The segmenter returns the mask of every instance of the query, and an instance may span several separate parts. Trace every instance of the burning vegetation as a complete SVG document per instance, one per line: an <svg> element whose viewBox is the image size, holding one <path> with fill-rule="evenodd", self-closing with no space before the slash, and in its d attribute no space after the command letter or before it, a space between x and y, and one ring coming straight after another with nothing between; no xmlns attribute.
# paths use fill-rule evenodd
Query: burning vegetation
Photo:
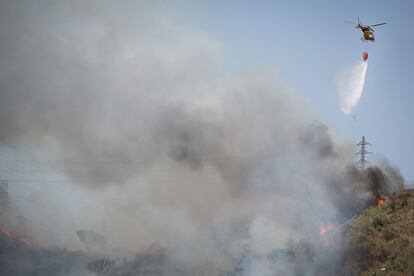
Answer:
<svg viewBox="0 0 414 276"><path fill-rule="evenodd" d="M381 204L377 206L371 206L364 211L361 215L350 221L344 228L343 246L344 254L343 267L341 271L342 275L412 275L414 272L414 242L413 238L414 234L414 190L406 190L390 197Z"/></svg>
<svg viewBox="0 0 414 276"><path fill-rule="evenodd" d="M334 230L334 226L335 225L331 224L325 227L321 226L320 229L319 234L322 236Z"/></svg>
<svg viewBox="0 0 414 276"><path fill-rule="evenodd" d="M91 1L93 9L85 8L85 1L51 1L45 6L34 2L0 1L0 8L0 122L4 130L0 134L0 154L15 159L29 151L31 164L11 163L2 173L3 178L25 176L14 180L14 193L1 199L2 245L0 249L0 275L118 275L339 275L344 258L342 234L347 221L374 204L379 195L390 198L402 189L404 182L398 170L384 162L362 171L353 164L354 150L351 143L338 143L331 134L329 128L312 115L302 102L272 76L255 72L240 75L224 74L219 43L203 31L178 23L148 4L138 1L118 5L111 2ZM389 224L379 216L374 226L380 230ZM44 160L53 165L43 169L36 160ZM29 247L23 239L32 236L35 244ZM157 243L157 249L147 249Z"/></svg>
<svg viewBox="0 0 414 276"><path fill-rule="evenodd" d="M376 201L376 205L380 206L385 204L385 203L388 199L388 197L384 196L386 197L377 197Z"/></svg>
<svg viewBox="0 0 414 276"><path fill-rule="evenodd" d="M7 247L7 245L11 246L22 247L33 247L33 244L28 238L22 237L13 231L9 229L5 226L0 225L0 237L2 240L2 245Z"/></svg>
<svg viewBox="0 0 414 276"><path fill-rule="evenodd" d="M307 273L311 275L352 275L372 271L397 271L402 272L413 271L409 260L414 248L410 242L411 228L401 232L399 224L406 222L409 226L414 215L414 194L410 191L384 195L387 190L387 177L382 180L382 170L373 167L366 170L358 170L357 178L369 180L366 187L373 187L372 196L376 197L381 190L383 202L376 200L377 206L370 206L368 198L366 202L367 210L360 216L357 212L353 218L342 220L342 224L328 224L320 227L319 231L320 239L295 241L284 247L274 247L269 253L255 253L248 250L234 262L233 267L226 269L214 266L202 268L198 265L184 265L171 256L168 248L147 250L135 255L128 254L123 256L109 253L99 253L90 249L105 248L106 239L98 233L88 230L80 230L75 233L86 247L88 253L56 249L46 249L36 246L4 226L0 226L0 275L66 275L94 273L101 276L154 275L169 275L198 274L204 270L212 275L247 275L254 274L265 275L269 272L296 275ZM20 266L14 261L18 259L24 262L25 266ZM8 200L4 195L8 195L3 186L3 199ZM399 252L394 246L399 243ZM356 176L353 170L352 177Z"/></svg>

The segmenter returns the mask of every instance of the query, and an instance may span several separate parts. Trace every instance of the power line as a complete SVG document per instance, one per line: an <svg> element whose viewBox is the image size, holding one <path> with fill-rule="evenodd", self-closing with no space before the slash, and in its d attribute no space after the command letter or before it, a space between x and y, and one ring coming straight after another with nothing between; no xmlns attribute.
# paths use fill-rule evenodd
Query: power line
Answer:
<svg viewBox="0 0 414 276"><path fill-rule="evenodd" d="M53 214L57 218L62 214L58 212L64 212L68 214L72 214L72 211L68 208L62 205L58 205L49 201L47 202L36 200L20 193L13 193L13 197L17 197L24 200L24 204L28 204L33 206L38 211L40 210L40 216L43 212L43 218L48 215L43 211L47 211L48 214ZM57 234L64 232L69 236L75 237L75 233L76 228L70 229L68 227L61 225L53 227L48 227L44 225L44 221L40 221L27 215L28 214L23 214L22 216L25 220L30 222L35 229L41 229L50 233ZM83 218L97 223L104 218L96 217L91 213L87 212L88 213L83 213ZM127 243L114 240L112 236L106 241L114 246L127 246ZM101 210L104 207L102 203L98 203L94 207ZM72 202L73 200L77 203L81 203L86 204L86 202L71 198ZM90 210L90 207L86 209L86 210ZM40 206L42 209L39 209Z"/></svg>

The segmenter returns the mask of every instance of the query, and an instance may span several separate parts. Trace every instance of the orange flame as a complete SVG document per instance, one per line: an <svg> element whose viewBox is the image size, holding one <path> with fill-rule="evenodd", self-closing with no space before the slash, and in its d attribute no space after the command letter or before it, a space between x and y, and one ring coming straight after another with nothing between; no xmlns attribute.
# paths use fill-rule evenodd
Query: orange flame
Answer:
<svg viewBox="0 0 414 276"><path fill-rule="evenodd" d="M16 234L12 231L6 228L7 227L2 227L0 224L0 235L2 235L6 236L10 239L14 239L16 238Z"/></svg>
<svg viewBox="0 0 414 276"><path fill-rule="evenodd" d="M6 236L7 238L16 242L27 247L33 247L33 244L29 239L20 237L13 231L4 226L0 225L0 235Z"/></svg>
<svg viewBox="0 0 414 276"><path fill-rule="evenodd" d="M382 198L378 197L380 198L377 198L376 203L377 206L381 206L384 205L387 199L387 197Z"/></svg>
<svg viewBox="0 0 414 276"><path fill-rule="evenodd" d="M319 233L320 233L321 236L326 234L327 233L331 232L334 228L334 225L331 224L325 227L321 226L320 229Z"/></svg>
<svg viewBox="0 0 414 276"><path fill-rule="evenodd" d="M33 244L30 240L25 238L22 238L18 241L20 241L20 243L27 247L33 247Z"/></svg>

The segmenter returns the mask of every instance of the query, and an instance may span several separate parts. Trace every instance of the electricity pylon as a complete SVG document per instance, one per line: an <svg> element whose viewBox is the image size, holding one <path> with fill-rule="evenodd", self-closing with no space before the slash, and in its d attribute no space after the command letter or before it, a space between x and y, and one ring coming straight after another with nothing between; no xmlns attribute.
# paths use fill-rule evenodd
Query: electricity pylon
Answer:
<svg viewBox="0 0 414 276"><path fill-rule="evenodd" d="M364 169L366 165L366 164L370 163L365 158L367 154L372 154L372 153L366 150L366 146L371 145L370 143L365 140L365 136L362 136L362 141L361 141L357 144L356 145L360 147L360 150L354 154L360 156L360 158L357 162L357 163L361 169Z"/></svg>

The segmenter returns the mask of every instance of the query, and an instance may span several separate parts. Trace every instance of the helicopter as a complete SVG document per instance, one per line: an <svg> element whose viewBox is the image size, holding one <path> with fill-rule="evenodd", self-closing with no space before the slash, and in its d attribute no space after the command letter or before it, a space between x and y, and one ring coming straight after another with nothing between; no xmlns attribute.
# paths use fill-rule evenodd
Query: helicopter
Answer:
<svg viewBox="0 0 414 276"><path fill-rule="evenodd" d="M363 25L362 22L361 23L358 17L358 23L355 23L347 21L347 23L349 23L355 25L355 28L360 28L363 33L363 35L361 38L362 41L367 42L369 41L374 42L375 40L374 33L374 29L373 31L372 27L384 25L386 24L386 22L370 25Z"/></svg>

